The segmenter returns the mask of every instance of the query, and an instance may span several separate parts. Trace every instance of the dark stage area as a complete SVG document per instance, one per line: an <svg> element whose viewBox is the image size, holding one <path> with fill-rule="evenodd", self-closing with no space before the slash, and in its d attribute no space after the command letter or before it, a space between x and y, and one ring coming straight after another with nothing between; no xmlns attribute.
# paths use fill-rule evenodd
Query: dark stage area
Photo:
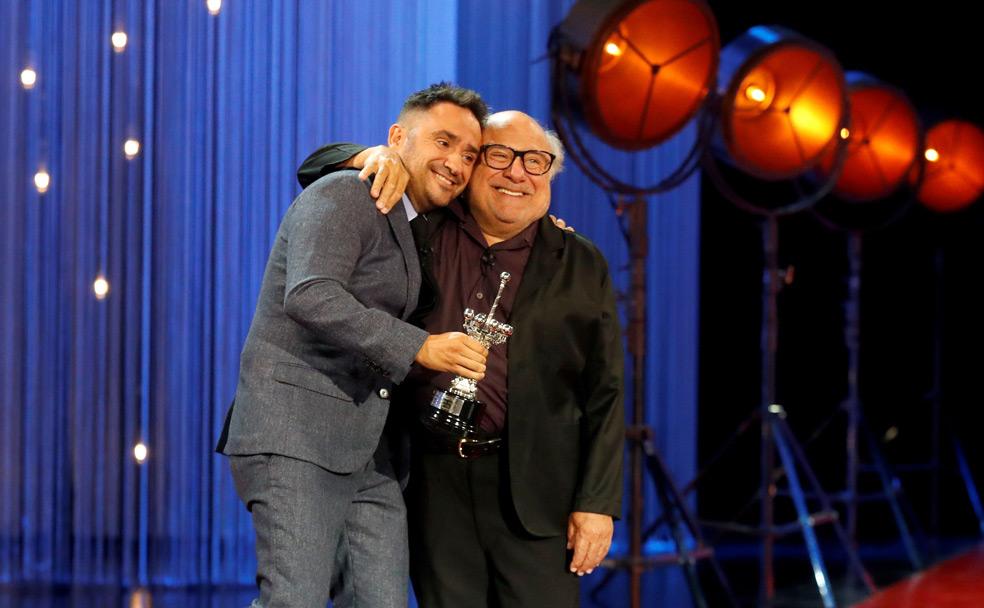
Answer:
<svg viewBox="0 0 984 608"><path fill-rule="evenodd" d="M846 416L840 408L848 389L848 352L845 342L845 302L848 295L848 232L825 224L821 215L849 218L861 230L859 393L866 422L895 482L916 549L924 567L979 538L982 533L955 456L954 439L961 444L975 480L981 481L982 390L978 380L984 361L984 295L979 278L984 255L984 210L979 203L955 214L934 214L904 195L897 195L874 210L823 201L813 210L779 219L779 267L794 270L778 299L777 399L826 492L835 495L846 487ZM912 12L890 3L831 2L813 6L775 2L734 3L712 2L724 42L756 23L774 23L789 27L832 49L846 70L862 70L903 89L926 121L953 116L980 123L984 112L978 93L968 94L973 79L966 67L982 56L978 21L969 18L961 4L946 2ZM763 263L760 220L735 209L705 177L702 185L699 461L705 467L739 425L758 409L760 401L759 335ZM759 517L759 424L752 422L749 432L725 453L698 486L700 518L756 524ZM880 586L914 571L868 449L859 437L861 467L858 490L875 498L859 505L856 526L861 558ZM785 537L786 553L777 552L777 580L780 585L812 584L801 535L793 533ZM738 550L749 536L709 533L724 556ZM780 478L776 522L794 522L795 515ZM754 589L758 573L737 565L734 585ZM825 555L838 560L832 531L818 527ZM766 201L776 191L751 184L748 191ZM896 222L878 222L908 205ZM936 448L939 460L935 475L930 465Z"/></svg>

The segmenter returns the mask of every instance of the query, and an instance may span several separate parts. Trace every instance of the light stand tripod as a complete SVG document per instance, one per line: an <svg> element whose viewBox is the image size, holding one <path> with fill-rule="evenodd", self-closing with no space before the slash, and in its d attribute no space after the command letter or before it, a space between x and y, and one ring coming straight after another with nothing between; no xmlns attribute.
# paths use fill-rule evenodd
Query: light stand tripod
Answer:
<svg viewBox="0 0 984 608"><path fill-rule="evenodd" d="M936 465L933 470L933 500L931 512L931 529L936 537L939 531L939 477L941 458L940 439L944 425L953 443L954 453L969 502L975 514L980 532L984 537L984 508L961 442L951 426L943 424L942 349L943 325L943 252L941 247L937 252L934 265L937 285L936 310L934 333L934 355L932 401L933 413L933 428L932 463Z"/></svg>
<svg viewBox="0 0 984 608"><path fill-rule="evenodd" d="M705 114L698 124L698 133L693 146L677 168L656 184L645 186L629 184L615 177L595 160L574 125L575 112L567 87L569 66L579 63L579 55L566 45L564 38L555 29L549 45L550 53L554 60L552 121L571 159L590 180L610 196L630 253L631 281L629 299L628 351L632 359L632 394L630 408L632 422L628 429L630 477L630 539L628 555L614 557L603 562L610 570L595 588L595 594L611 583L617 570L626 569L630 576L630 607L641 607L641 579L646 570L653 567L677 564L682 566L694 605L700 607L707 605L696 574L696 562L709 559L719 583L732 604L736 603L712 549L705 545L692 515L672 480L670 473L652 441L653 431L645 423L647 310L646 305L647 290L646 271L648 252L646 195L669 191L683 183L698 167L709 136L713 129L713 117ZM648 535L643 535L644 497L644 467L652 479L663 510L664 521L670 529L674 545L674 552L650 556L643 556L643 544ZM615 196L632 196L632 202L626 205L615 203ZM695 540L695 548L688 548L687 535ZM693 47L678 56L683 57L699 47Z"/></svg>
<svg viewBox="0 0 984 608"><path fill-rule="evenodd" d="M820 594L825 606L834 606L831 584L813 526L824 523L832 523L844 543L845 538L837 517L796 440L786 422L785 410L776 403L776 358L778 347L778 295L782 283L793 280L787 271L780 271L778 261L778 217L774 214L769 214L763 224L763 241L765 257L765 269L763 273L763 300L761 342L762 356L762 400L759 413L761 428L760 462L761 466L760 508L762 541L760 597L771 603L775 590L773 565L775 540L781 535L798 530L802 532ZM776 452L789 481L790 493L798 516L795 524L779 527L775 525L774 502L777 481L773 476ZM797 465L801 468L821 502L822 511L810 514L797 473ZM859 562L852 561L852 566L858 567L861 578L866 576ZM856 555L847 546L849 556L856 560Z"/></svg>
<svg viewBox="0 0 984 608"><path fill-rule="evenodd" d="M805 443L810 445L842 412L846 418L845 443L846 461L844 490L833 495L833 499L844 504L848 537L853 545L857 543L858 509L860 503L875 500L885 500L889 506L908 558L914 570L922 569L923 561L910 528L910 521L915 527L917 520L909 502L904 496L901 483L891 469L865 419L859 392L861 261L862 240L861 231L854 228L847 234L849 269L847 294L844 304L844 333L848 356L847 383L847 395L834 413L824 421ZM881 488L880 492L863 494L858 490L859 472L876 472ZM872 461L870 465L862 465L860 455L862 444Z"/></svg>
<svg viewBox="0 0 984 608"><path fill-rule="evenodd" d="M644 421L646 348L646 261L648 252L647 223L647 202L639 196L628 208L629 239L631 262L631 287L628 344L632 362L633 393L632 398L632 425L626 430L630 445L631 504L630 509L630 549L628 555L605 560L604 565L611 569L593 591L594 597L609 584L618 569L627 569L630 573L630 606L641 607L641 576L649 568L673 565L682 566L694 607L704 608L708 605L699 582L696 565L698 561L707 560L711 565L715 576L731 606L738 605L711 547L706 544L694 517L673 480L668 468L652 441L653 431ZM643 467L653 481L663 515L643 532ZM643 543L665 525L673 539L674 551L643 557ZM692 548L688 539L693 539Z"/></svg>
<svg viewBox="0 0 984 608"><path fill-rule="evenodd" d="M946 422L943 403L942 360L943 319L943 252L941 247L937 252L934 262L934 269L936 277L935 320L933 331L934 342L933 363L933 384L929 396L931 411L931 449L929 462L921 465L902 465L897 468L904 471L930 471L930 529L931 533L930 552L934 557L937 553L936 541L939 535L941 474L943 458L942 441L945 433L951 442L960 477L980 533L984 538L984 507L961 441L951 425Z"/></svg>
<svg viewBox="0 0 984 608"><path fill-rule="evenodd" d="M775 599L774 552L776 539L789 533L800 532L805 543L819 594L825 608L837 606L830 580L814 528L818 525L831 524L847 557L850 568L870 591L875 591L874 583L862 565L855 549L842 526L830 498L823 490L799 443L787 423L785 409L777 403L776 384L776 359L778 348L778 295L783 284L792 283L792 270L779 270L778 221L780 215L792 214L810 207L830 190L843 162L844 155L842 149L836 156L831 178L809 196L800 196L798 200L781 208L765 210L751 203L737 193L725 180L718 165L708 156L705 163L705 173L715 184L719 192L739 208L762 217L762 236L764 259L762 282L762 313L760 337L761 359L761 402L758 410L742 424L688 486L688 490L695 488L701 477L721 458L734 442L757 422L761 425L760 434L760 519L756 527L732 522L702 522L705 526L761 537L760 576L760 602L769 607ZM784 475L789 483L788 494L795 508L796 518L792 523L778 525L775 520L775 498L778 493L778 482ZM799 475L801 471L809 485L810 495L819 501L821 510L811 513Z"/></svg>
<svg viewBox="0 0 984 608"><path fill-rule="evenodd" d="M866 422L858 390L861 270L862 237L860 230L850 230L848 237L848 254L849 264L848 293L845 303L845 341L848 351L848 389L846 398L834 413L824 421L805 443L809 444L821 434L842 411L847 416L845 489L832 497L845 505L848 537L855 543L857 536L857 513L860 502L883 500L888 503L908 559L915 571L922 570L924 562L919 546L928 547L932 556L937 553L935 543L938 536L940 511L939 500L943 454L941 445L945 434L951 443L959 474L979 530L984 537L984 508L962 444L951 426L945 423L942 396L942 251L938 252L935 262L937 281L936 313L934 331L933 384L930 393L930 457L927 463L896 466L898 471L921 471L930 473L930 540L926 541L910 502L905 496L902 485L880 448L874 434ZM859 472L877 473L881 492L862 494L858 489ZM867 465L861 463L859 440L863 443L872 462Z"/></svg>

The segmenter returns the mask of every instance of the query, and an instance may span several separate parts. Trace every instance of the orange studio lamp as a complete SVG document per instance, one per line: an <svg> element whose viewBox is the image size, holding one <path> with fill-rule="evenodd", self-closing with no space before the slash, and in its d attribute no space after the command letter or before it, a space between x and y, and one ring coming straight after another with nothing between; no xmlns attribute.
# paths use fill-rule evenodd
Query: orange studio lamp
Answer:
<svg viewBox="0 0 984 608"><path fill-rule="evenodd" d="M846 119L847 103L845 77L838 61L826 48L794 32L777 26L755 26L722 49L718 74L718 92L721 97L720 135L714 149L742 170L764 180L790 179L816 167L831 147L838 144L837 139Z"/></svg>
<svg viewBox="0 0 984 608"><path fill-rule="evenodd" d="M843 199L853 201L871 201L889 196L904 182L918 159L921 148L921 127L917 113L903 92L862 72L849 72L846 76L850 113L848 125L840 133L840 137L846 141L847 149L842 171L834 187L834 193ZM825 156L819 171L822 177L829 177L834 160L834 153Z"/></svg>
<svg viewBox="0 0 984 608"><path fill-rule="evenodd" d="M926 135L923 157L923 175L917 191L917 199L929 209L939 212L951 212L960 210L974 203L984 191L984 132L974 124L958 120L948 120L931 127Z"/></svg>
<svg viewBox="0 0 984 608"><path fill-rule="evenodd" d="M707 4L700 0L659 0L616 2L608 0L582 0L574 5L556 31L562 60L567 68L566 90L581 101L577 105L578 117L602 140L615 148L633 150L649 148L667 139L681 129L696 113L713 87L720 45L717 24Z"/></svg>

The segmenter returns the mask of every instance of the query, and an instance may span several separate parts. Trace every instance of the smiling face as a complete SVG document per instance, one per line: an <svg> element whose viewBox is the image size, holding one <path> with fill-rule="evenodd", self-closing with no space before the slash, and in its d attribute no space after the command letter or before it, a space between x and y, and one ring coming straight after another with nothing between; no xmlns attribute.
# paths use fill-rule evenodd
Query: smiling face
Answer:
<svg viewBox="0 0 984 608"><path fill-rule="evenodd" d="M551 194L550 183L552 172L538 176L529 175L524 169L521 159L517 156L510 166L504 169L492 169L481 161L475 169L467 193L467 198L471 212L490 244L511 238L545 215L549 207ZM552 151L550 142L540 125L526 114L511 111L498 113L489 117L483 133L483 144L500 144L516 150L535 150Z"/></svg>
<svg viewBox="0 0 984 608"><path fill-rule="evenodd" d="M410 175L407 190L407 194L415 208L420 212L447 205L462 192L471 175L477 159L481 136L480 124L470 110L448 102L440 102L426 109L415 110L407 113L400 122L391 126L388 143L399 153Z"/></svg>

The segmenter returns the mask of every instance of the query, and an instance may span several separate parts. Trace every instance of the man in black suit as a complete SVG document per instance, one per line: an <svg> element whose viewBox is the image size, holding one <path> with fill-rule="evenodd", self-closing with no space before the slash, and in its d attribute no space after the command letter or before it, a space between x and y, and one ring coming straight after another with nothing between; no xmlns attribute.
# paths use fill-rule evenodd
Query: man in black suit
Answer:
<svg viewBox="0 0 984 608"><path fill-rule="evenodd" d="M621 511L624 418L622 402L622 346L611 283L604 257L588 240L557 228L546 216L550 201L550 183L564 159L560 142L528 116L517 111L492 115L484 128L480 162L473 172L464 204L453 202L445 212L432 213L414 232L423 269L424 284L418 320L429 333L460 328L465 306L486 313L498 286L500 271L513 275L499 303L497 318L513 325L516 331L505 345L491 348L485 378L479 385L479 397L486 405L477 441L462 445L415 428L411 476L407 490L412 582L423 607L499 606L570 607L578 603L578 577L596 568L609 549L613 520ZM435 389L447 389L451 375L413 370L401 387L402 399L424 408ZM298 171L302 184L363 149L345 145L321 148ZM357 165L367 157L361 153L353 159Z"/></svg>

